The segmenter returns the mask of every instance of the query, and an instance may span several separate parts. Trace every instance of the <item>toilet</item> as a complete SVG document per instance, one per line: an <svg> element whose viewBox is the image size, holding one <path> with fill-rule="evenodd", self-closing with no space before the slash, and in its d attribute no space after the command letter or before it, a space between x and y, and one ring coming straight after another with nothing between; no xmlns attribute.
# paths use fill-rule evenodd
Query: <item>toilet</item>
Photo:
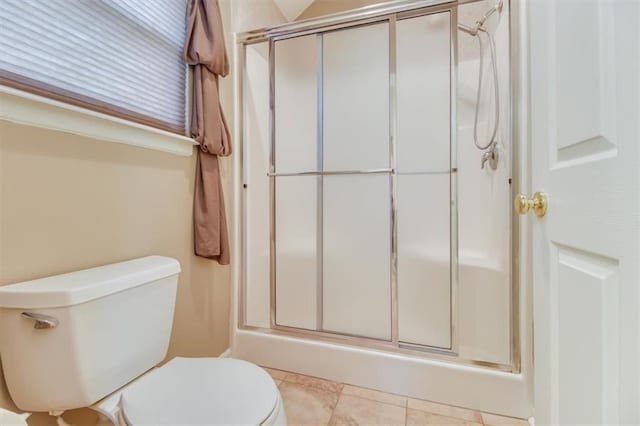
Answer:
<svg viewBox="0 0 640 426"><path fill-rule="evenodd" d="M202 425L225 424L285 425L286 418L280 394L271 376L261 368L249 362L228 358L175 358L158 367L166 356L171 333L180 264L175 259L159 256L150 256L114 264L0 287L0 356L8 390L17 407L28 412L44 411L56 415L71 409L89 407L101 413L101 422L118 426L131 425L192 424Z"/></svg>

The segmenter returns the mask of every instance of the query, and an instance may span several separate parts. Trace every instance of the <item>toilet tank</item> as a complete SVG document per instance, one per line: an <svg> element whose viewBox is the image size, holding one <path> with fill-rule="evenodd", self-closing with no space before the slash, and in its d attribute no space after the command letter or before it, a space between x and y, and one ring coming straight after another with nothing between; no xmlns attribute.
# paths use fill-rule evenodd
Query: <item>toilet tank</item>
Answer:
<svg viewBox="0 0 640 426"><path fill-rule="evenodd" d="M24 411L59 411L88 406L108 395L159 363L165 358L171 333L178 277L180 266L177 260L167 257L152 256L80 271L0 287L0 357L8 390L16 405Z"/></svg>

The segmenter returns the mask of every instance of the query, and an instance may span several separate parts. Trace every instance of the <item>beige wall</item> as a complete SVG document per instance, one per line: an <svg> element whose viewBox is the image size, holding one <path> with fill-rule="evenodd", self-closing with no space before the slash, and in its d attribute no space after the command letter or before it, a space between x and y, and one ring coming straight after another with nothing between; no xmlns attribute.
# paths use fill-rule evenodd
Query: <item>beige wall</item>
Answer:
<svg viewBox="0 0 640 426"><path fill-rule="evenodd" d="M283 23L287 21L281 10L273 0L233 0L231 4L231 28L233 32L240 32L263 28Z"/></svg>
<svg viewBox="0 0 640 426"><path fill-rule="evenodd" d="M191 208L195 157L181 157L123 145L94 141L82 137L11 124L2 123L0 130L0 285L153 254L175 257L182 264L172 339L168 357L179 355L194 356L216 355L227 349L229 324L229 268L192 256ZM11 406L5 390L0 393L0 403L6 407Z"/></svg>
<svg viewBox="0 0 640 426"><path fill-rule="evenodd" d="M84 137L8 123L0 121L0 285L51 275L152 254L171 256L179 260L182 267L179 283L174 325L168 356L215 356L227 349L229 342L230 268L193 255L192 214L195 157L182 157L120 144L92 140ZM222 81L221 98L229 119L232 124L232 81L228 78ZM66 420L79 425L92 423L95 415L84 409L64 415ZM222 168L228 209L231 203L231 159L222 159ZM0 377L0 407L14 409L2 377ZM30 418L31 424L55 424L54 419L43 414ZM222 0L221 4L226 26L229 31L230 0ZM227 34L227 43L231 46L231 37Z"/></svg>

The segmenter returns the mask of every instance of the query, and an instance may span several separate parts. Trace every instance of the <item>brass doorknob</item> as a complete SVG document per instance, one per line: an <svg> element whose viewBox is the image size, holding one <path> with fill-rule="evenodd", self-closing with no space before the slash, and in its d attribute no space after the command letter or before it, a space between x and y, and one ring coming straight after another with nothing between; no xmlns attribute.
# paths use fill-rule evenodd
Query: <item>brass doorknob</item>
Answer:
<svg viewBox="0 0 640 426"><path fill-rule="evenodd" d="M531 199L524 195L519 194L515 197L514 204L515 211L521 215L525 214L532 209L537 217L541 217L545 216L547 210L548 204L546 194L540 192L536 192Z"/></svg>

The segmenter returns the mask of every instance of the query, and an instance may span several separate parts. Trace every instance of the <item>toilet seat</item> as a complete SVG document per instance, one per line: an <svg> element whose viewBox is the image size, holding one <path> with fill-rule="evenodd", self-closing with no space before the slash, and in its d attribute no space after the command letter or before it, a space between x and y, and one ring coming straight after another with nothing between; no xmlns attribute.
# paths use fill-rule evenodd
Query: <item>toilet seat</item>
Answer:
<svg viewBox="0 0 640 426"><path fill-rule="evenodd" d="M269 374L259 367L246 361L227 358L175 358L163 366L144 375L129 385L121 394L120 403L123 419L130 425L169 424L195 424L199 425L222 424L267 424L277 420L282 409L278 389Z"/></svg>

